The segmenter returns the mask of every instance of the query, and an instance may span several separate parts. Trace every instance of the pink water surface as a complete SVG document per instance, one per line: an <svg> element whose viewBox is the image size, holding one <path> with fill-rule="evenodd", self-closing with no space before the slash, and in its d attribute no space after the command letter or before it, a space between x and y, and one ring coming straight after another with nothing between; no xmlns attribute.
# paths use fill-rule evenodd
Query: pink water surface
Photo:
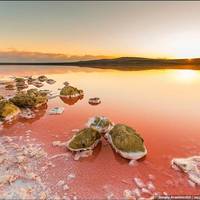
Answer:
<svg viewBox="0 0 200 200"><path fill-rule="evenodd" d="M156 192L165 192L169 194L200 194L200 187L190 187L187 176L171 168L170 161L176 157L186 157L195 155L199 155L200 147L200 126L199 122L200 116L199 108L200 96L200 72L188 70L157 70L135 71L124 71L95 69L74 67L24 67L7 66L7 68L0 69L0 79L7 79L12 75L18 76L25 75L39 75L44 74L51 78L55 79L57 83L50 86L45 84L44 89L49 89L56 90L63 87L62 82L67 81L72 85L84 90L84 98L69 106L58 97L49 101L46 109L40 111L40 115L33 120L15 121L7 125L0 131L0 135L7 135L11 136L20 135L24 135L27 130L32 130L31 137L45 144L45 150L51 155L62 153L68 151L63 147L53 147L52 142L56 140L65 141L73 135L72 129L80 129L84 127L88 119L93 116L100 115L106 116L115 123L123 123L132 127L138 131L144 139L148 152L147 156L139 161L136 166L130 166L127 161L114 152L104 139L97 147L91 157L83 158L78 161L71 159L66 161L61 157L56 159L56 167L46 171L43 175L46 182L51 185L55 185L59 179L67 179L66 173L76 173L76 177L70 184L69 194L75 194L78 198L87 199L104 199L110 190L117 199L122 198L124 189L134 189L136 186L133 180L134 177L139 177L146 183L150 180L149 175L155 177L152 181L156 188ZM61 106L65 108L64 114L59 115L49 115L47 111L56 106ZM88 98L97 96L101 98L102 104L95 106L88 104ZM0 88L0 94L6 94L3 88ZM58 193L63 193L63 191L58 191Z"/></svg>

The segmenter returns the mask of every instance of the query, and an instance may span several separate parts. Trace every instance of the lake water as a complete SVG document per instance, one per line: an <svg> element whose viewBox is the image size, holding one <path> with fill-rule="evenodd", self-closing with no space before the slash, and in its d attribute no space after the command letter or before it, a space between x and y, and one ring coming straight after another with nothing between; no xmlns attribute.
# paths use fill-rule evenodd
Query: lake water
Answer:
<svg viewBox="0 0 200 200"><path fill-rule="evenodd" d="M72 136L72 129L78 129L83 128L88 119L93 116L100 115L106 116L115 123L123 123L132 127L138 131L144 139L145 144L148 150L147 156L139 161L135 166L128 165L128 161L122 158L112 150L110 146L102 138L102 143L98 145L91 157L83 158L78 161L71 159L65 162L62 158L56 159L56 167L46 172L45 181L54 189L53 187L59 179L65 179L67 173L72 172L76 174L76 177L70 185L69 194L76 194L77 198L98 199L105 198L107 194L106 187L113 193L114 198L122 198L124 189L134 189L136 186L132 179L139 176L146 184L150 179L151 175L154 177L152 181L156 188L155 191L160 193L165 192L169 194L199 194L199 187L193 187L189 185L187 175L171 169L170 160L176 157L186 157L195 155L199 155L200 145L200 125L199 121L200 117L200 72L191 70L155 70L133 71L122 71L118 70L75 67L35 66L0 66L0 79L6 79L10 76L42 75L43 74L58 81L53 85L46 85L41 89L50 89L55 91L59 88L63 88L63 82L68 81L71 85L84 90L84 98L73 104L73 102L64 102L58 97L49 101L46 110L42 111L39 117L33 120L21 121L15 121L11 124L6 125L0 132L1 135L17 136L24 135L27 130L32 130L31 137L44 144L45 150L51 155L59 153L66 153L66 148L52 147L52 141L58 140L65 141ZM48 115L49 110L56 106L66 107L64 113L60 115ZM89 105L87 100L91 97L100 97L102 103L96 106ZM0 94L6 94L3 88L0 88ZM59 194L64 193L60 189Z"/></svg>

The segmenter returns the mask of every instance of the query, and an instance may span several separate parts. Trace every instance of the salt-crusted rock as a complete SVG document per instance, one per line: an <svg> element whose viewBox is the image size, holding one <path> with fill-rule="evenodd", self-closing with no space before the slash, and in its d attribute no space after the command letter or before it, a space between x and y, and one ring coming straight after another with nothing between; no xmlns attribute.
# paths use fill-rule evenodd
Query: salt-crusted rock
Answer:
<svg viewBox="0 0 200 200"><path fill-rule="evenodd" d="M76 152L76 153L74 157L74 160L78 160L83 157L88 157L92 155L93 151L91 150L86 150L88 151L84 151Z"/></svg>
<svg viewBox="0 0 200 200"><path fill-rule="evenodd" d="M52 108L49 112L50 115L55 115L62 114L64 111L64 107L56 107Z"/></svg>
<svg viewBox="0 0 200 200"><path fill-rule="evenodd" d="M171 162L171 164L174 169L179 169L187 174L188 174L188 178L192 181L198 185L200 185L200 156L191 156L193 157L183 158L174 158Z"/></svg>
<svg viewBox="0 0 200 200"><path fill-rule="evenodd" d="M90 98L88 102L89 104L93 105L97 105L101 103L101 102L100 98L96 97L92 98Z"/></svg>
<svg viewBox="0 0 200 200"><path fill-rule="evenodd" d="M101 133L105 133L109 131L113 128L114 123L113 123L107 118L103 116L96 116L91 118L90 118L87 123L86 126L94 129Z"/></svg>
<svg viewBox="0 0 200 200"><path fill-rule="evenodd" d="M66 146L68 144L65 142L57 141L53 141L52 144L54 146L60 146L58 147Z"/></svg>
<svg viewBox="0 0 200 200"><path fill-rule="evenodd" d="M147 150L143 142L144 142L141 136L133 129L125 125L121 124L116 124L111 130L105 134L105 137L115 150L118 153L123 157L127 159L135 160L139 159L143 157L147 154Z"/></svg>

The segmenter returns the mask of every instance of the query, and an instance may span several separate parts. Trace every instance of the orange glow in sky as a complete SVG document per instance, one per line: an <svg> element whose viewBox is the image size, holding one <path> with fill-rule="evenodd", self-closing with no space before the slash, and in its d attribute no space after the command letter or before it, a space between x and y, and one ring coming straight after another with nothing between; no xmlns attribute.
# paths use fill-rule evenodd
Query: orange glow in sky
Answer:
<svg viewBox="0 0 200 200"><path fill-rule="evenodd" d="M13 49L19 51L33 52L54 53L65 54L69 56L74 55L82 56L87 55L99 56L100 55L112 57L129 56L160 58L191 58L200 57L200 30L199 26L200 16L200 2L134 2L0 2L0 24L1 28L0 39L0 61L3 57L1 53ZM19 54L17 58L21 59Z"/></svg>

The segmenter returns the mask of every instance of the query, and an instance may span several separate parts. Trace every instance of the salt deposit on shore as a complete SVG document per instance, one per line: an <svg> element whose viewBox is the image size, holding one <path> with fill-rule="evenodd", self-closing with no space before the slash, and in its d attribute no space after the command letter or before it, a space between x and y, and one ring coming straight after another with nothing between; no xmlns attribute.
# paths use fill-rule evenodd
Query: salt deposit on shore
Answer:
<svg viewBox="0 0 200 200"><path fill-rule="evenodd" d="M0 139L0 187L1 199L60 199L64 199L64 196L60 196L52 191L51 185L50 187L48 182L45 182L41 173L46 171L47 169L55 166L53 163L48 161L49 156L42 147L42 144L34 143L32 139L28 144L25 136L14 136L16 137L1 136ZM60 180L57 185L62 186L62 190L68 190L69 187L64 181ZM69 174L67 179L75 179L75 174ZM65 199L69 198L65 193Z"/></svg>

